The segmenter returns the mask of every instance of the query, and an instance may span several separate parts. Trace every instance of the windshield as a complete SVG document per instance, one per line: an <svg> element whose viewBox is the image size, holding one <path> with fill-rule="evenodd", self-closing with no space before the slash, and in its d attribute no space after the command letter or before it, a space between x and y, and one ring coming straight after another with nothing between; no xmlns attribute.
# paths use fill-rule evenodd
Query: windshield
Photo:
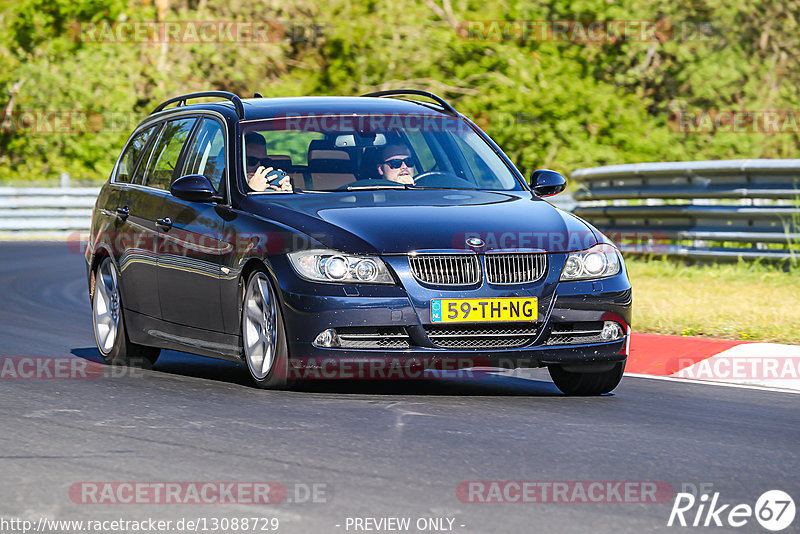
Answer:
<svg viewBox="0 0 800 534"><path fill-rule="evenodd" d="M421 189L433 188L479 190L522 190L521 186L510 169L492 148L465 121L455 118L427 115L318 115L313 116L270 119L246 124L243 129L243 154L246 184L251 192L320 192L377 189Z"/></svg>

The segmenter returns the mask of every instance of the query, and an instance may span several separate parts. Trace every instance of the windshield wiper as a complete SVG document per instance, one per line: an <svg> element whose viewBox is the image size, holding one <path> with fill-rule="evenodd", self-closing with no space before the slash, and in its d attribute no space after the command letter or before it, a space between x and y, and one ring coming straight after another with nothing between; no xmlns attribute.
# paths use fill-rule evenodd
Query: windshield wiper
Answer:
<svg viewBox="0 0 800 534"><path fill-rule="evenodd" d="M355 186L351 186L347 187L347 191L372 190L389 189L393 189L397 190L402 189L408 189L413 188L406 184L398 184L396 185L371 185Z"/></svg>
<svg viewBox="0 0 800 534"><path fill-rule="evenodd" d="M456 187L434 186L419 186L413 185L415 186L407 186L407 189L428 190L452 190L469 191L473 191L477 189L472 188Z"/></svg>

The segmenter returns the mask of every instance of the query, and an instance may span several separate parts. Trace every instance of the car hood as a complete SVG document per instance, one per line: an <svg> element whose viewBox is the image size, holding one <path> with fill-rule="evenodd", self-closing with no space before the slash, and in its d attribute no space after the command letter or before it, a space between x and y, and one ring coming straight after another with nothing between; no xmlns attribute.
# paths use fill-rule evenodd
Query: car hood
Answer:
<svg viewBox="0 0 800 534"><path fill-rule="evenodd" d="M285 195L252 195L247 198L248 210L304 232L328 247L351 253L404 254L412 251L461 249L465 250L534 249L556 252L583 250L597 243L596 235L583 221L526 192L465 191L459 190L383 190L358 192ZM469 238L479 238L484 245L475 246L466 244Z"/></svg>

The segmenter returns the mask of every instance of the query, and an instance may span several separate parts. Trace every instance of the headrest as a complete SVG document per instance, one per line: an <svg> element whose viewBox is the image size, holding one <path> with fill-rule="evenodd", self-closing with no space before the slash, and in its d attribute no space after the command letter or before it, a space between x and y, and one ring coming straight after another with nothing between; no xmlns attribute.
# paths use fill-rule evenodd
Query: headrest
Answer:
<svg viewBox="0 0 800 534"><path fill-rule="evenodd" d="M286 155L279 155L267 155L268 159L278 164L288 166L292 166L292 161L290 156Z"/></svg>
<svg viewBox="0 0 800 534"><path fill-rule="evenodd" d="M314 160L324 159L329 160L350 160L350 155L346 152L342 150L311 150L309 153L309 161Z"/></svg>

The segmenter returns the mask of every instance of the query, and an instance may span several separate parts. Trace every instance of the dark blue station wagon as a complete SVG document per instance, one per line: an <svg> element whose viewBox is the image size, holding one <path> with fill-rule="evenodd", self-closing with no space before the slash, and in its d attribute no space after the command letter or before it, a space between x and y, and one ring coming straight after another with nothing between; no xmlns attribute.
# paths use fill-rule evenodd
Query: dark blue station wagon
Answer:
<svg viewBox="0 0 800 534"><path fill-rule="evenodd" d="M396 90L355 97L241 98L225 91L182 95L161 104L130 136L96 202L86 262L98 350L108 364L152 366L163 348L245 363L256 385L279 389L308 378L420 378L444 370L484 367L547 367L557 387L569 395L595 395L612 391L620 382L628 353L632 292L621 255L613 243L591 225L541 199L564 190L566 179L552 170L535 171L528 184L514 164L480 128L438 96L419 90ZM198 97L216 97L217 102L186 104Z"/></svg>

